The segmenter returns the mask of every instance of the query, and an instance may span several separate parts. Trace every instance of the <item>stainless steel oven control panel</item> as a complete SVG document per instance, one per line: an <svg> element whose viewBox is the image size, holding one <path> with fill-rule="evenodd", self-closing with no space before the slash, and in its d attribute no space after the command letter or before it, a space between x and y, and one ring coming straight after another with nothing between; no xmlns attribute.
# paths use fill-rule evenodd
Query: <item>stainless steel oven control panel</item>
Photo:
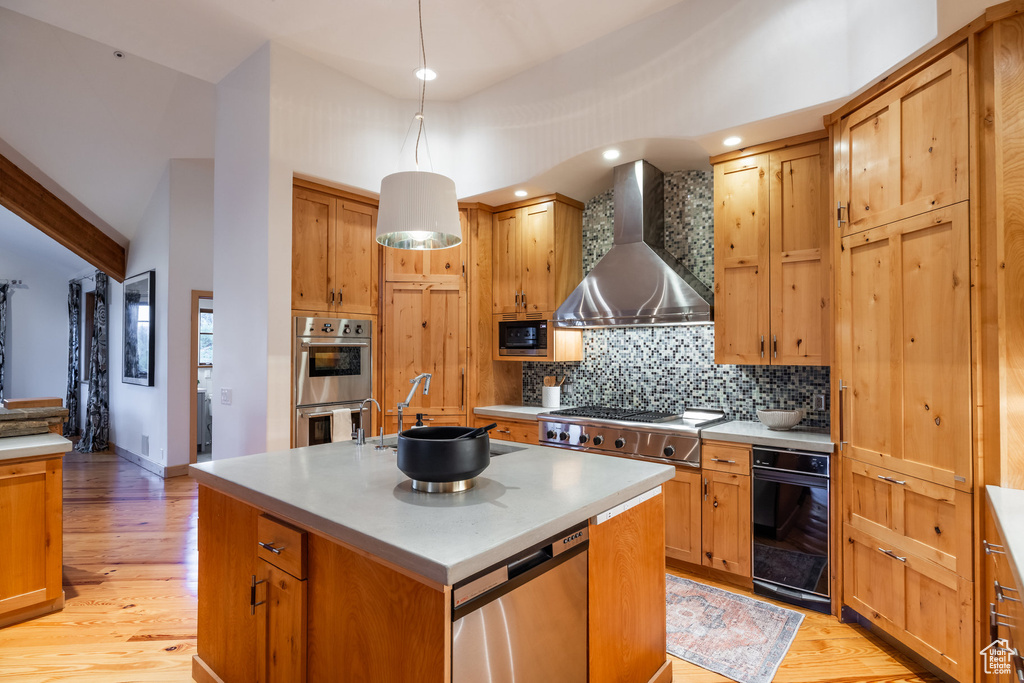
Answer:
<svg viewBox="0 0 1024 683"><path fill-rule="evenodd" d="M541 445L545 445L621 455L698 466L700 462L699 438L693 435L630 429L609 425L561 422L544 420L539 423L539 438Z"/></svg>

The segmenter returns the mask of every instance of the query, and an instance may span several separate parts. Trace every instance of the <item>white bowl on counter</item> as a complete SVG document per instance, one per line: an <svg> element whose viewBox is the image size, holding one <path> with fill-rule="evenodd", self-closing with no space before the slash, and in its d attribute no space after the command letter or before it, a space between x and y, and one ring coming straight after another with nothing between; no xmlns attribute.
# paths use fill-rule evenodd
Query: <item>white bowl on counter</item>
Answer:
<svg viewBox="0 0 1024 683"><path fill-rule="evenodd" d="M759 421L765 425L769 430L778 431L786 431L791 429L797 425L805 416L805 411L802 409L789 410L783 409L760 409L756 411Z"/></svg>

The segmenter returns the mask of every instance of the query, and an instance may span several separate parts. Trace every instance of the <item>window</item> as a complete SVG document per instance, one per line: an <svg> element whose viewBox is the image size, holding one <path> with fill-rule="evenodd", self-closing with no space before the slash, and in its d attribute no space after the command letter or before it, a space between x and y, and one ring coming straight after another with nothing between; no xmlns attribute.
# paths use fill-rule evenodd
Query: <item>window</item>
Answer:
<svg viewBox="0 0 1024 683"><path fill-rule="evenodd" d="M213 358L213 311L210 309L200 309L199 320L199 365L207 367L212 366Z"/></svg>

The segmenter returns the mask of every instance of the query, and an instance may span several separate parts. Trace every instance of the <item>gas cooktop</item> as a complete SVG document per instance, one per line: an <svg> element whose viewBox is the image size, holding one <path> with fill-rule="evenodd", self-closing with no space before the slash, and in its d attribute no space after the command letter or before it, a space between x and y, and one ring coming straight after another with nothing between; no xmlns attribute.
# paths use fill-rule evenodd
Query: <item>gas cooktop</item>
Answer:
<svg viewBox="0 0 1024 683"><path fill-rule="evenodd" d="M645 411L632 409L597 406L584 406L573 408L551 411L546 414L567 417L577 417L601 420L615 420L648 423L655 423L666 422L678 419L681 415L669 412L655 411Z"/></svg>

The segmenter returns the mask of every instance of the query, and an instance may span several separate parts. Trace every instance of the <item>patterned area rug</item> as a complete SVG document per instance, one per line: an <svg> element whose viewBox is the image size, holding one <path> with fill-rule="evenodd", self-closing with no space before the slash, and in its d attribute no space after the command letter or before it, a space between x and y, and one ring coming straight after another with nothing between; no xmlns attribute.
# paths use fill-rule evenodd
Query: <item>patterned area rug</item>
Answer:
<svg viewBox="0 0 1024 683"><path fill-rule="evenodd" d="M667 574L667 627L668 653L742 683L766 683L771 681L788 650L804 617L800 613L745 596L732 593Z"/></svg>

